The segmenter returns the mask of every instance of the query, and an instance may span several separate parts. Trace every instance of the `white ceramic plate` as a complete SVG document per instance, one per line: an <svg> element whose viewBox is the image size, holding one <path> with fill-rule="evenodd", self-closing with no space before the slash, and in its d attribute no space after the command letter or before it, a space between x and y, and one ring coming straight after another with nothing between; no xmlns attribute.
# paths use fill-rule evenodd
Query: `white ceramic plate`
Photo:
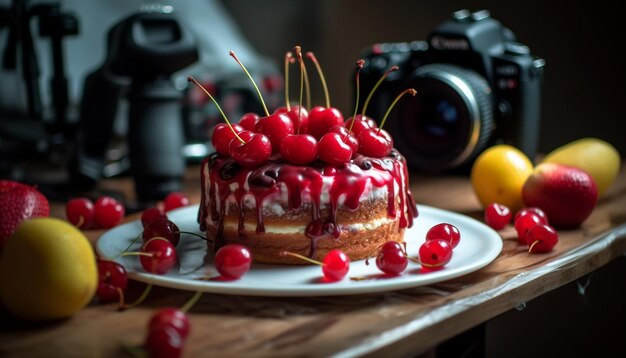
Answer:
<svg viewBox="0 0 626 358"><path fill-rule="evenodd" d="M502 239L494 230L474 219L448 211L420 205L418 217L413 228L406 231L405 238L409 255L415 256L429 228L439 223L446 222L457 226L461 233L461 241L454 250L452 260L440 271L422 272L419 265L411 262L403 274L395 277L383 276L372 259L367 266L364 260L352 262L348 276L342 281L330 283L323 282L321 268L315 265L293 266L254 264L249 272L240 279L232 281L208 280L202 278L218 276L209 259L204 264L207 245L205 241L192 235L183 234L177 248L180 264L164 275L147 274L141 266L137 256L126 256L115 259L127 269L130 278L147 283L179 289L226 294L265 296L318 296L360 294L403 289L440 282L464 275L482 268L494 260L502 250ZM112 258L123 251L142 230L141 221L134 221L109 230L100 237L95 248L100 256ZM179 226L180 230L200 233L196 222L198 206L191 206L169 212L168 217ZM141 243L137 242L131 247L130 251L139 251ZM364 280L352 280L348 277L367 278Z"/></svg>

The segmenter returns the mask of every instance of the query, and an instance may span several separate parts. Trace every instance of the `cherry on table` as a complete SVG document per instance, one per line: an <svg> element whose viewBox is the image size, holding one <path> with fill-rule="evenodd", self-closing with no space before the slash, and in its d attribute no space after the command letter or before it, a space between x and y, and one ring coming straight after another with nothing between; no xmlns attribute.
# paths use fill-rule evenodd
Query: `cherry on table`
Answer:
<svg viewBox="0 0 626 358"><path fill-rule="evenodd" d="M97 227L106 229L111 228L120 223L125 214L124 206L115 199L109 196L101 196L96 201L94 205L94 222Z"/></svg>
<svg viewBox="0 0 626 358"><path fill-rule="evenodd" d="M352 149L348 144L344 142L343 138L339 133L331 132L323 135L318 144L318 155L321 160L329 164L338 165L349 162L352 156Z"/></svg>
<svg viewBox="0 0 626 358"><path fill-rule="evenodd" d="M510 210L507 206L497 203L490 203L485 210L484 217L486 224L495 230L500 230L504 228L510 222L512 214Z"/></svg>
<svg viewBox="0 0 626 358"><path fill-rule="evenodd" d="M170 326L164 326L160 329L152 330L148 332L148 335L144 344L144 348L147 352L150 358L177 358L182 356L182 352L184 345L184 339L176 329Z"/></svg>
<svg viewBox="0 0 626 358"><path fill-rule="evenodd" d="M180 335L183 340L189 335L191 325L190 324L189 319L186 313L175 307L166 307L160 309L154 313L149 322L148 327L148 332L166 327L166 326L174 328Z"/></svg>
<svg viewBox="0 0 626 358"><path fill-rule="evenodd" d="M516 213L514 217L513 222L516 222L518 218L525 215L529 213L532 213L538 216L544 224L549 224L547 215L545 213L542 209L535 207L525 207L520 210Z"/></svg>
<svg viewBox="0 0 626 358"><path fill-rule="evenodd" d="M159 274L163 274L170 270L176 264L177 260L176 251L174 245L166 239L158 237L151 239L145 243L142 249L142 253L146 255L140 255L140 261L143 268L150 273Z"/></svg>
<svg viewBox="0 0 626 358"><path fill-rule="evenodd" d="M243 276L250 268L252 260L251 254L248 248L242 245L229 244L222 247L216 252L214 259L214 264L216 269L223 277L231 279L237 279Z"/></svg>
<svg viewBox="0 0 626 358"><path fill-rule="evenodd" d="M96 292L96 296L103 302L109 302L118 300L120 295L120 289L122 293L127 289L128 281L127 272L123 266L113 261L101 259L97 259L98 277L98 284Z"/></svg>
<svg viewBox="0 0 626 358"><path fill-rule="evenodd" d="M426 240L437 240L442 239L449 242L454 249L459 243L461 238L460 232L457 227L451 224L447 223L440 223L430 228L426 235Z"/></svg>
<svg viewBox="0 0 626 358"><path fill-rule="evenodd" d="M404 271L408 264L408 259L404 250L400 243L393 241L387 241L382 247L376 258L376 264L379 269L386 274L391 275L398 275Z"/></svg>
<svg viewBox="0 0 626 358"><path fill-rule="evenodd" d="M94 203L90 199L83 197L77 197L79 198L74 198L68 201L66 205L66 216L69 222L79 228L84 229L92 227L93 219L95 214L95 210Z"/></svg>
<svg viewBox="0 0 626 358"><path fill-rule="evenodd" d="M539 215L529 212L520 216L515 220L514 225L518 235L518 241L520 244L527 245L528 243L527 238L527 234L531 229L540 224L544 224L543 219Z"/></svg>
<svg viewBox="0 0 626 358"><path fill-rule="evenodd" d="M551 251L555 247L558 242L558 235L555 229L550 226L546 224L538 224L528 231L526 235L526 239L529 246L528 253L543 253Z"/></svg>
<svg viewBox="0 0 626 358"><path fill-rule="evenodd" d="M179 192L170 192L164 199L164 208L165 212L168 212L177 208L178 208L190 205L190 200L188 196L183 193Z"/></svg>
<svg viewBox="0 0 626 358"><path fill-rule="evenodd" d="M314 161L317 157L318 147L318 143L313 136L306 134L293 134L282 139L280 150L281 154L285 159L285 160L291 164L300 165L305 165Z"/></svg>

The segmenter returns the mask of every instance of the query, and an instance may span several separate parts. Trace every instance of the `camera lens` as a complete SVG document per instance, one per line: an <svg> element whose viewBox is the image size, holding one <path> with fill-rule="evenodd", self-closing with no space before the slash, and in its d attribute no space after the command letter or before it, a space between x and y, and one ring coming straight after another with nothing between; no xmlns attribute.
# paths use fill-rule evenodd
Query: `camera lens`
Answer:
<svg viewBox="0 0 626 358"><path fill-rule="evenodd" d="M491 90L486 80L475 72L446 64L431 64L417 68L409 86L417 89L417 95L403 102L397 112L399 118L389 121L389 130L395 139L396 145L406 157L411 167L420 171L435 172L459 166L469 161L484 148L493 128L493 115Z"/></svg>

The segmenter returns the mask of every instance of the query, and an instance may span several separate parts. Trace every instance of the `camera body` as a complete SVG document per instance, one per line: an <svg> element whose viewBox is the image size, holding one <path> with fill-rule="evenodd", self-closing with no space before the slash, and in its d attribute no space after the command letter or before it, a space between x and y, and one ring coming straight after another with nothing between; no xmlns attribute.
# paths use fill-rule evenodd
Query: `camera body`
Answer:
<svg viewBox="0 0 626 358"><path fill-rule="evenodd" d="M490 145L504 143L517 147L532 159L537 151L541 112L544 60L531 55L527 46L516 42L515 35L485 10L474 12L463 10L454 13L452 19L444 22L432 31L427 41L376 44L365 50L366 65L360 73L365 94L391 66L398 66L399 70L390 73L382 83L369 105L367 116L380 119L395 97L406 88L416 88L416 97L402 99L391 113L385 126L394 139L394 144L405 156L411 168L423 172L437 172L453 170L466 171L479 153Z"/></svg>

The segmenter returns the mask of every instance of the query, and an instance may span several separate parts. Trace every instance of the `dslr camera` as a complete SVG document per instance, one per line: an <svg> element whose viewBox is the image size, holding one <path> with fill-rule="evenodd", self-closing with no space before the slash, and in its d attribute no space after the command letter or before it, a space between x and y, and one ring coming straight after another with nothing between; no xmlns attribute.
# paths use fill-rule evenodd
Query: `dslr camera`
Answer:
<svg viewBox="0 0 626 358"><path fill-rule="evenodd" d="M461 10L433 30L426 41L375 44L365 50L366 65L361 73L364 90L372 87L391 66L399 66L398 70L390 73L382 83L369 105L368 116L380 119L395 97L406 88L416 88L417 96L403 98L391 113L385 126L394 139L394 146L404 154L411 169L424 172L460 171L467 172L476 156L489 146L499 143L512 144L533 159L537 151L540 123L544 60L533 56L527 46L517 42L514 34L484 10L473 12Z"/></svg>

